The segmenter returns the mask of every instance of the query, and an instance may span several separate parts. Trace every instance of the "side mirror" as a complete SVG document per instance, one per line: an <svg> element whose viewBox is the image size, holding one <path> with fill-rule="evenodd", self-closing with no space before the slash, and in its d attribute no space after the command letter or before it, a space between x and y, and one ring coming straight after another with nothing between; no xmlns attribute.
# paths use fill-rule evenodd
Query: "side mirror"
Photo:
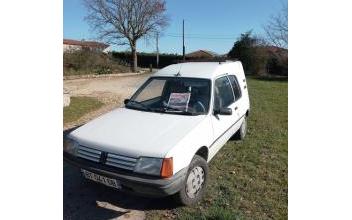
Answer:
<svg viewBox="0 0 352 220"><path fill-rule="evenodd" d="M131 99L124 99L124 104L126 105L130 100Z"/></svg>
<svg viewBox="0 0 352 220"><path fill-rule="evenodd" d="M217 110L214 110L214 115L219 115L217 114L222 115L232 115L232 109L230 108L221 108Z"/></svg>

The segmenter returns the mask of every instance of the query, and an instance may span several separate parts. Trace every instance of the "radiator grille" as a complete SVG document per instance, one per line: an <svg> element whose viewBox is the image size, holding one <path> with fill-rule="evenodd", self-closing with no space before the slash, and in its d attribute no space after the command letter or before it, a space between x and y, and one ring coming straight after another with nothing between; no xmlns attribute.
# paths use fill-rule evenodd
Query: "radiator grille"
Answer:
<svg viewBox="0 0 352 220"><path fill-rule="evenodd" d="M85 147L80 145L78 148L77 155L79 157L96 162L99 162L100 160L101 155L101 151L90 148Z"/></svg>
<svg viewBox="0 0 352 220"><path fill-rule="evenodd" d="M108 153L106 161L106 164L112 166L124 169L130 170L134 170L134 168L137 162L137 158L129 157L124 156L110 153Z"/></svg>

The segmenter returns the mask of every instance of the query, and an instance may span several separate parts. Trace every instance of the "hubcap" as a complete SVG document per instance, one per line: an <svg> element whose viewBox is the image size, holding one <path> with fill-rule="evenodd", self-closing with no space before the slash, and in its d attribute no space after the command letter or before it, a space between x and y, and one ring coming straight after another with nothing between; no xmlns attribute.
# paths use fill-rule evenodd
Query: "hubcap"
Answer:
<svg viewBox="0 0 352 220"><path fill-rule="evenodd" d="M202 167L198 166L195 166L191 171L188 176L186 186L186 193L189 198L195 198L198 193L202 187L204 182L204 171Z"/></svg>

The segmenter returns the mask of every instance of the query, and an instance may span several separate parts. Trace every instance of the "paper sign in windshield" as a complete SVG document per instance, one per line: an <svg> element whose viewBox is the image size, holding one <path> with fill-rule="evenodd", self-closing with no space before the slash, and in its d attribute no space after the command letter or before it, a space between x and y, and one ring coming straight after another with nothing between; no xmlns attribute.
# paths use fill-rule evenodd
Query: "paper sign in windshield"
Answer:
<svg viewBox="0 0 352 220"><path fill-rule="evenodd" d="M188 107L188 105L190 98L191 93L171 93L170 96L168 103L168 106L175 109L182 111L187 111Z"/></svg>

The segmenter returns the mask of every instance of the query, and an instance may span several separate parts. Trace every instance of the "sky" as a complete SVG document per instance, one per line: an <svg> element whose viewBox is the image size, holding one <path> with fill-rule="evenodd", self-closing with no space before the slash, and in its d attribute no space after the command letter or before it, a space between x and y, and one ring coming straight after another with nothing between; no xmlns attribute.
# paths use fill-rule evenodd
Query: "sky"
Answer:
<svg viewBox="0 0 352 220"><path fill-rule="evenodd" d="M287 0L166 0L167 13L170 19L169 26L163 31L159 40L159 49L160 53L173 53L182 54L182 19L185 19L185 39L186 53L201 49L213 51L219 54L224 54L229 51L240 34L250 30L259 35L263 34L263 27L271 16L277 14L281 9L283 3L287 4ZM87 11L83 4L82 0L64 0L63 26L64 38L82 40L96 40L96 35L90 28L88 24L83 18L87 15ZM147 40L142 38L137 43L137 48L138 52L156 52L156 43L155 39L151 39ZM113 50L122 51L129 50L129 46L112 46Z"/></svg>

